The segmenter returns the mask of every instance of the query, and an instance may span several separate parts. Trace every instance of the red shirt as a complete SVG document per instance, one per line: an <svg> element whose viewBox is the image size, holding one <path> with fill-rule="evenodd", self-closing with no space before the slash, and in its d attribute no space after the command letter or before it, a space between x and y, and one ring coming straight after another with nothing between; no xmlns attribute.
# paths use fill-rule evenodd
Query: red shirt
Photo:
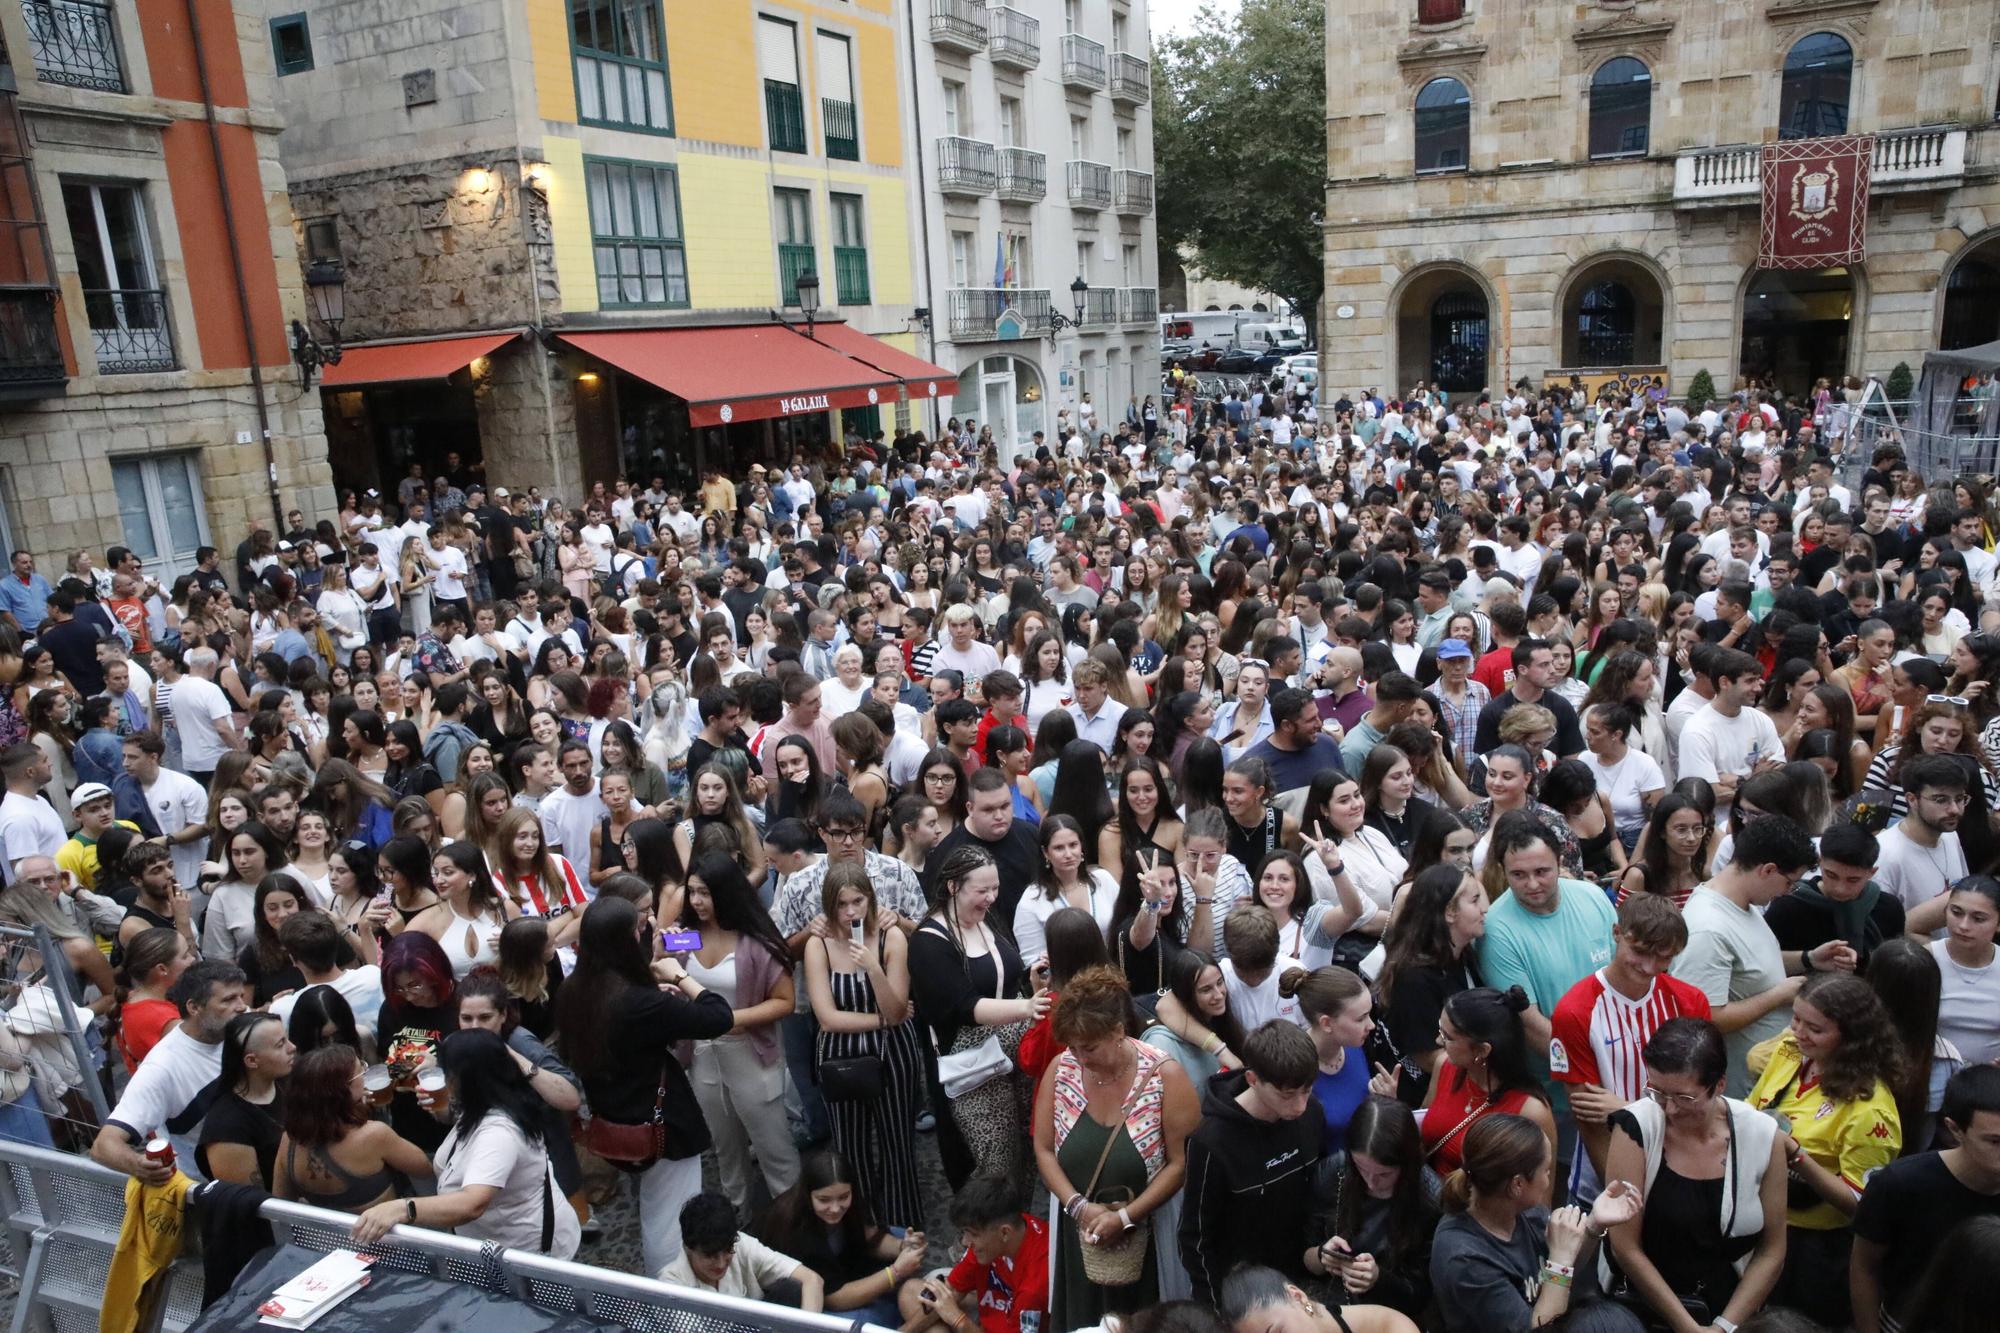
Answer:
<svg viewBox="0 0 2000 1333"><path fill-rule="evenodd" d="M1447 1059L1438 1066L1438 1089L1432 1105L1425 1115L1421 1126L1423 1143L1429 1164L1441 1177L1462 1166L1465 1139L1473 1123L1487 1115L1501 1113L1519 1113L1530 1095L1524 1090L1507 1091L1490 1104L1482 1105L1484 1096L1464 1073Z"/></svg>
<svg viewBox="0 0 2000 1333"><path fill-rule="evenodd" d="M1492 696L1497 698L1510 687L1514 680L1513 649L1509 647L1488 652L1478 662L1469 677L1485 685Z"/></svg>
<svg viewBox="0 0 2000 1333"><path fill-rule="evenodd" d="M1645 1043L1668 1020L1679 1017L1710 1018L1711 1005L1703 991L1666 973L1656 978L1645 997L1634 1001L1611 988L1601 969L1573 985L1553 1011L1549 1063L1554 1079L1571 1085L1598 1085L1631 1103L1644 1095L1646 1077L1642 1054Z"/></svg>
<svg viewBox="0 0 2000 1333"><path fill-rule="evenodd" d="M135 1072L138 1065L180 1017L177 1007L168 1000L140 999L127 1002L120 1010L121 1044L128 1072Z"/></svg>
<svg viewBox="0 0 2000 1333"><path fill-rule="evenodd" d="M959 1293L979 1293L978 1316L984 1333L1020 1333L1020 1312L1049 1310L1049 1237L1045 1222L1024 1214L1021 1220L1027 1233L1013 1258L998 1258L991 1266L979 1263L969 1250L948 1275L948 1283Z"/></svg>

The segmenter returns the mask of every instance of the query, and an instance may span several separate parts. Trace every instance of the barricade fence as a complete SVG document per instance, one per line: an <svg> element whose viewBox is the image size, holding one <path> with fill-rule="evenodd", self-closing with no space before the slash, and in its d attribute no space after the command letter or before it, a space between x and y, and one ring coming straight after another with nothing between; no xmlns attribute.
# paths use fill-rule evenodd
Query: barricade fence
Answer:
<svg viewBox="0 0 2000 1333"><path fill-rule="evenodd" d="M95 1026L96 1014L80 1002L82 987L60 941L43 925L0 924L0 1138L86 1154L108 1112L105 1051ZM70 946L96 951L96 941L85 938Z"/></svg>
<svg viewBox="0 0 2000 1333"><path fill-rule="evenodd" d="M489 1246L447 1233L400 1226L371 1248L378 1266L502 1293L546 1310L577 1314L652 1333L859 1333L877 1327L835 1314L816 1314L659 1282L599 1267ZM127 1177L90 1160L19 1143L0 1142L0 1220L20 1264L12 1333L86 1333L97 1328L106 1278L124 1216ZM354 1247L351 1215L273 1199L260 1209L278 1242L323 1252ZM172 1268L160 1333L181 1333L201 1315L202 1260L186 1253Z"/></svg>

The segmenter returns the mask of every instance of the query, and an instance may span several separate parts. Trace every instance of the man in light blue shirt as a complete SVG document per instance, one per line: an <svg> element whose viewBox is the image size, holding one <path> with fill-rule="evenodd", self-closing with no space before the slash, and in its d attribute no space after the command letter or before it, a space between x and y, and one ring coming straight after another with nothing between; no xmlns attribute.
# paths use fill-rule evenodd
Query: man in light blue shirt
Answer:
<svg viewBox="0 0 2000 1333"><path fill-rule="evenodd" d="M0 614L22 631L32 633L47 616L47 602L53 591L48 582L36 571L34 556L24 548L11 553L12 571L9 577L0 580Z"/></svg>
<svg viewBox="0 0 2000 1333"><path fill-rule="evenodd" d="M1486 918L1486 932L1478 947L1479 971L1488 985L1502 991L1521 985L1533 1007L1523 1016L1533 1071L1549 1090L1552 1105L1562 1130L1559 1154L1567 1163L1574 1146L1575 1128L1568 1119L1565 1086L1550 1082L1548 1056L1553 1009L1571 987L1611 961L1616 913L1607 896L1589 882L1559 878L1559 854L1554 835L1535 821L1509 815L1504 830L1496 826L1486 855L1501 861L1510 891L1494 903Z"/></svg>

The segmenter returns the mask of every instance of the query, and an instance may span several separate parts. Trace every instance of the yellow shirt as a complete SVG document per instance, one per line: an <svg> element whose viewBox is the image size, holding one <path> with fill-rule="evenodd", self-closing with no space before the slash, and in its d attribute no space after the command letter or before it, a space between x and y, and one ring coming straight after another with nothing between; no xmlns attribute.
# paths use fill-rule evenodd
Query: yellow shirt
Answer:
<svg viewBox="0 0 2000 1333"><path fill-rule="evenodd" d="M1899 1114L1891 1091L1878 1079L1867 1097L1849 1101L1836 1101L1822 1091L1816 1080L1801 1088L1799 1076L1802 1056L1789 1031L1752 1049L1747 1060L1752 1070L1765 1061L1762 1073L1747 1099L1750 1106L1783 1114L1790 1122L1789 1132L1806 1154L1847 1183L1859 1195L1870 1174L1897 1158L1902 1141ZM1848 1226L1851 1219L1832 1205L1821 1201L1803 1209L1795 1205L1808 1188L1795 1184L1787 1219L1790 1225L1810 1230L1833 1230Z"/></svg>
<svg viewBox="0 0 2000 1333"><path fill-rule="evenodd" d="M130 1333L148 1325L169 1284L169 1270L179 1254L185 1197L194 1182L177 1170L166 1185L148 1188L135 1178L126 1181L126 1211L113 1257L108 1269L100 1320L100 1333Z"/></svg>
<svg viewBox="0 0 2000 1333"><path fill-rule="evenodd" d="M95 891L99 862L96 839L86 839L80 832L72 835L59 849L55 858L59 867L67 872L86 889ZM135 823L118 819L116 825L136 833L140 831Z"/></svg>

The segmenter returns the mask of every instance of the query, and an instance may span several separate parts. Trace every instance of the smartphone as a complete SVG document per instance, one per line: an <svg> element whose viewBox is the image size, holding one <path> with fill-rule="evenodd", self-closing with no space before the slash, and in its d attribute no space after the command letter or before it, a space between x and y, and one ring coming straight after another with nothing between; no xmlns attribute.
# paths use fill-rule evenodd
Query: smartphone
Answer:
<svg viewBox="0 0 2000 1333"><path fill-rule="evenodd" d="M660 938L661 951L669 954L698 952L702 946L702 937L700 932L695 929L685 931L662 931Z"/></svg>
<svg viewBox="0 0 2000 1333"><path fill-rule="evenodd" d="M862 945L864 941L865 927L864 923L858 920L851 923L849 927L850 938L855 945Z"/></svg>

